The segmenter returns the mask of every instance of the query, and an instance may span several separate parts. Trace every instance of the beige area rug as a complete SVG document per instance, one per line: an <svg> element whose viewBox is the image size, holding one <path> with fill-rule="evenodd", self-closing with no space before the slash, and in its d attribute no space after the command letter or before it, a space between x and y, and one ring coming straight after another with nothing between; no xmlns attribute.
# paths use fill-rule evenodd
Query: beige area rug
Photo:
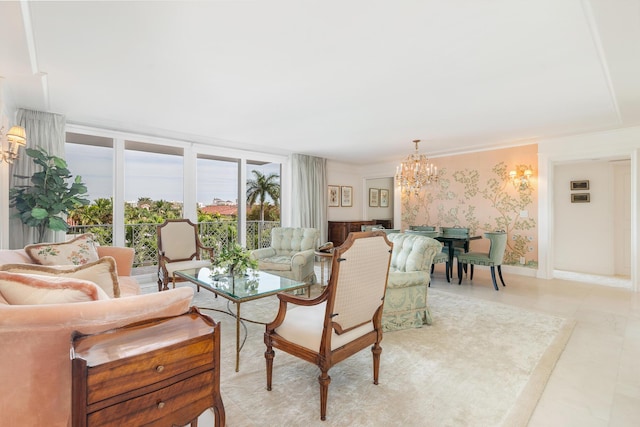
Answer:
<svg viewBox="0 0 640 427"><path fill-rule="evenodd" d="M276 350L272 391L266 391L266 382L263 335L264 325L247 323L248 334L240 358L240 372L235 373L235 320L227 314L208 310L202 310L222 324L221 388L228 426L439 426L525 426L574 327L573 320L430 289L430 305L434 321L432 326L386 333L381 344L383 349L379 385L372 385L372 353L367 349L333 367L329 373L332 379L329 387L327 421L321 422L319 415L319 386L317 380L319 370L313 365ZM271 297L242 304L243 317L264 321L272 320L277 310L277 298ZM206 291L202 291L194 297L194 305L226 310L227 301Z"/></svg>

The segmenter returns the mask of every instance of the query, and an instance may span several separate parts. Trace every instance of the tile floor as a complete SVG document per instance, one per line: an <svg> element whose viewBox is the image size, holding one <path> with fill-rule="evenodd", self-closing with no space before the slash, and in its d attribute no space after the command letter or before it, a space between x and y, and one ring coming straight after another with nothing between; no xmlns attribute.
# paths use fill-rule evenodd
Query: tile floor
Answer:
<svg viewBox="0 0 640 427"><path fill-rule="evenodd" d="M548 382L528 427L613 427L640 426L640 294L624 289L566 280L544 280L505 273L504 277L507 287L496 292L493 288L488 270L477 268L472 282L465 278L461 285L447 283L444 276L444 265L436 266L432 281L432 288L475 297L576 319L575 329ZM152 286L150 281L142 286Z"/></svg>
<svg viewBox="0 0 640 427"><path fill-rule="evenodd" d="M530 427L640 426L640 294L623 289L565 280L544 280L504 273L506 287L497 292L493 288L488 270L476 269L473 282L464 279L461 285L447 283L444 277L444 266L436 267L432 282L432 288L545 312L576 319L575 329L548 382L529 424Z"/></svg>

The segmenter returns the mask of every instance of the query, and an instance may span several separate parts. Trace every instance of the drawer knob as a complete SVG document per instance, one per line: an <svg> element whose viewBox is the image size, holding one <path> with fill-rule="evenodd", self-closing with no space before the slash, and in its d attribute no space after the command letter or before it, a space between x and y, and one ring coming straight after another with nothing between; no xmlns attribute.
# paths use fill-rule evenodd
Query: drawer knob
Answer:
<svg viewBox="0 0 640 427"><path fill-rule="evenodd" d="M164 402L160 401L159 403L158 401L157 408L160 409L164 408L165 404Z"/></svg>
<svg viewBox="0 0 640 427"><path fill-rule="evenodd" d="M163 372L164 368L164 366L162 365L160 365L156 367L156 371L159 373Z"/></svg>

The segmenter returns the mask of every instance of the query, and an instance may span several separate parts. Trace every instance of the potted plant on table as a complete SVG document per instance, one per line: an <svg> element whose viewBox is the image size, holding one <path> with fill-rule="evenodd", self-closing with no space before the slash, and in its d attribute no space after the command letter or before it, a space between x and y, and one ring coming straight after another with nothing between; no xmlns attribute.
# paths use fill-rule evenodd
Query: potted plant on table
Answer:
<svg viewBox="0 0 640 427"><path fill-rule="evenodd" d="M220 267L227 269L229 276L236 276L243 275L250 269L258 269L258 261L250 257L250 252L236 243L228 247L223 247L219 253L215 260L215 264Z"/></svg>
<svg viewBox="0 0 640 427"><path fill-rule="evenodd" d="M34 173L31 177L15 175L18 177L31 180L31 184L19 186L10 190L9 198L11 207L15 207L22 223L28 226L37 228L38 232L37 243L41 243L45 237L47 230L62 231L68 230L68 224L62 216L68 214L70 210L90 203L88 199L83 197L87 192L87 187L82 181L81 176L77 176L69 186L68 181L72 176L67 167L66 161L59 157L49 154L42 148L38 147L37 149L26 149L26 154L33 158L34 163L40 166L41 170Z"/></svg>

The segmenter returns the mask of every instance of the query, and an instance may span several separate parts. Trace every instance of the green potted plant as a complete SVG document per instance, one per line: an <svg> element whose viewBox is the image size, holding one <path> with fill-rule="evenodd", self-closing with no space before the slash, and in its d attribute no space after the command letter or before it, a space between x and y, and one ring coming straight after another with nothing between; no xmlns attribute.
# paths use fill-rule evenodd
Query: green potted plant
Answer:
<svg viewBox="0 0 640 427"><path fill-rule="evenodd" d="M245 274L248 269L257 269L258 265L258 261L250 257L250 252L236 243L228 247L223 247L216 258L215 262L217 266L227 269L230 276L237 276Z"/></svg>
<svg viewBox="0 0 640 427"><path fill-rule="evenodd" d="M68 214L70 210L90 203L83 195L87 193L87 187L82 181L81 176L76 176L72 183L68 183L72 176L67 167L66 161L59 157L49 154L42 147L35 149L26 149L26 154L32 158L34 163L40 166L41 170L34 173L31 177L16 175L17 177L26 179L30 178L31 184L19 186L10 190L9 198L11 207L15 207L22 223L28 226L38 228L38 243L44 241L46 230L63 231L68 230L68 226L62 215Z"/></svg>

